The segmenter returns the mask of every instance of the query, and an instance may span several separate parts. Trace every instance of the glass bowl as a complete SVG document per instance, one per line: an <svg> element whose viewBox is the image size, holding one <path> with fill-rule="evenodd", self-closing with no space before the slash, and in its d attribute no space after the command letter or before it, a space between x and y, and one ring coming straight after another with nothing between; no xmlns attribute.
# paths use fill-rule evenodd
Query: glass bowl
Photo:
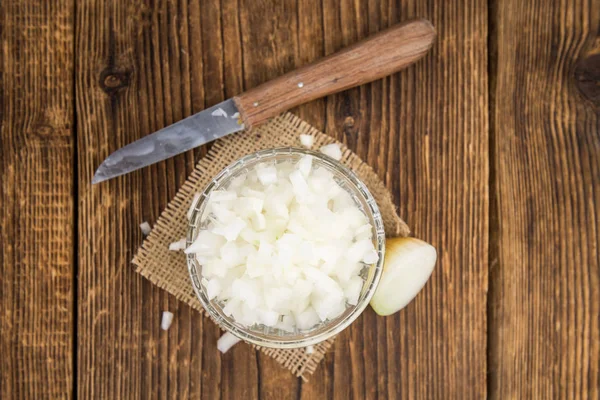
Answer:
<svg viewBox="0 0 600 400"><path fill-rule="evenodd" d="M327 169L334 175L334 179L352 196L355 202L367 217L373 228L373 242L379 256L378 262L370 265L365 265L360 273L365 281L357 305L346 305L346 310L337 318L325 321L308 330L298 330L290 332L262 325L245 327L223 313L224 302L208 299L206 289L202 283L202 266L193 254L187 254L187 263L193 286L199 300L210 316L229 332L246 341L259 346L274 348L298 348L320 343L336 335L348 326L359 316L369 303L380 280L382 272L385 248L385 233L381 214L373 197L365 186L353 172L338 162L321 153L301 148L277 148L257 152L241 158L224 169L209 183L193 206L186 239L188 246L193 242L199 232L208 222L208 218L202 218L210 194L213 190L226 189L232 179L246 172L260 162L279 163L289 161L295 162L305 155L313 156L313 165Z"/></svg>

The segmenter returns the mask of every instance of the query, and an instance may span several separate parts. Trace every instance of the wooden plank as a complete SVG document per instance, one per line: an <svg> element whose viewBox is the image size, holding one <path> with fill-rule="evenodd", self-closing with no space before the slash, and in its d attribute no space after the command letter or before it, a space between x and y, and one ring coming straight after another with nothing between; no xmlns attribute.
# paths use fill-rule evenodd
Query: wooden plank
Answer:
<svg viewBox="0 0 600 400"><path fill-rule="evenodd" d="M326 132L342 140L372 165L393 191L402 216L406 218L415 235L435 245L439 253L439 261L430 282L414 302L397 315L382 319L368 309L359 320L339 336L333 353L328 355L324 368L317 370L316 383L302 386L302 398L484 398L486 393L486 316L488 225L488 176L487 27L487 3L475 0L456 4L445 2L383 2L367 1L323 2L325 53L329 53L394 23L414 17L428 17L438 29L439 36L431 55L414 67L386 79L327 98Z"/></svg>
<svg viewBox="0 0 600 400"><path fill-rule="evenodd" d="M222 358L215 346L220 330L188 307L179 303L159 289L135 275L129 263L142 238L137 226L143 221L154 222L192 169L197 157L205 153L205 149L197 150L98 186L90 187L89 180L98 164L111 152L130 142L242 91L241 44L237 8L231 3L221 6L219 1L194 2L180 1L123 1L89 1L77 8L78 64L78 122L83 134L79 141L81 215L79 219L81 232L79 310L79 395L84 398L125 398L132 397L207 398L258 395L256 351L240 346ZM167 309L175 313L175 319L169 332L159 331L161 312Z"/></svg>
<svg viewBox="0 0 600 400"><path fill-rule="evenodd" d="M275 0L247 0L239 3L240 34L243 45L243 77L244 89L250 89L258 85L293 69L303 61L298 59L299 39L298 23L300 7L305 7L304 3L283 2ZM271 358L263 354L256 353L255 362L257 373L257 396L262 399L288 399L295 398L301 384L300 380L291 374ZM307 28L303 25L307 35Z"/></svg>
<svg viewBox="0 0 600 400"><path fill-rule="evenodd" d="M73 301L75 268L74 257L74 179L73 46L73 2L69 0L20 2L8 0L0 2L0 259L0 384L0 398L71 398L73 394L74 305Z"/></svg>
<svg viewBox="0 0 600 400"><path fill-rule="evenodd" d="M598 103L588 102L578 91L574 76L580 77L583 88L590 82L597 88L600 45L596 36L599 28L600 3L576 0L567 2L530 2L510 1L498 2L493 11L495 68L493 132L495 159L493 214L497 227L493 233L494 241L490 293L490 396L494 398L600 398L600 278L598 221L600 217L600 152Z"/></svg>
<svg viewBox="0 0 600 400"><path fill-rule="evenodd" d="M90 180L96 167L109 153L130 142L204 108L202 71L201 54L201 39L189 21L199 17L199 9L182 2L120 1L82 1L77 8L77 92L79 184L79 242L78 395L82 398L129 398L140 397L183 398L200 396L203 342L197 332L203 332L204 321L199 315L135 274L130 262L142 239L138 225L143 221L154 222L193 168L195 155L189 153L107 183L91 187ZM165 309L173 312L176 317L169 332L160 331L161 314Z"/></svg>

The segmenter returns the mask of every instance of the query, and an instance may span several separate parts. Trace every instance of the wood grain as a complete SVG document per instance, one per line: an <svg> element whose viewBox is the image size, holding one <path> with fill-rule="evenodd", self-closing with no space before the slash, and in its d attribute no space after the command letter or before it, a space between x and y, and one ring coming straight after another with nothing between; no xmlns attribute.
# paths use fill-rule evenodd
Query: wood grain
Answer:
<svg viewBox="0 0 600 400"><path fill-rule="evenodd" d="M373 0L235 0L101 0L75 1L7 0L0 2L0 374L0 398L254 398L267 399L486 398L599 398L600 392L600 238L597 227L600 210L599 28L600 3L586 0L568 2ZM154 222L207 148L202 148L94 187L89 184L94 170L110 152L153 131L411 18L429 18L439 33L431 53L416 65L387 78L297 107L293 112L346 144L371 165L392 190L400 211L417 236L437 246L440 262L423 292L401 313L384 319L367 310L338 340L308 384L300 381L267 357L241 344L222 356L216 349L219 328L135 274L129 263L142 238L138 225L143 221ZM159 330L163 310L176 313L169 332Z"/></svg>
<svg viewBox="0 0 600 400"><path fill-rule="evenodd" d="M254 127L294 107L322 97L377 80L407 67L422 58L432 46L435 36L435 30L429 21L420 19L403 22L368 37L329 56L268 81L232 98L240 112L240 117L248 128Z"/></svg>
<svg viewBox="0 0 600 400"><path fill-rule="evenodd" d="M577 89L576 66L598 40L600 6L599 2L577 1L565 2L528 2L510 1L498 2L493 13L495 62L493 131L495 160L494 193L494 249L491 262L489 331L490 367L490 396L497 399L516 398L600 398L600 278L598 221L600 217L600 121L597 110Z"/></svg>
<svg viewBox="0 0 600 400"><path fill-rule="evenodd" d="M61 0L50 3L41 0L22 3L18 1L7 0L0 3L0 272L0 398L71 398L73 394L74 308L74 281L75 269L73 179L74 175L73 48L72 0Z"/></svg>
<svg viewBox="0 0 600 400"><path fill-rule="evenodd" d="M217 2L110 2L91 1L77 9L78 129L87 133L78 140L80 170L79 193L80 198L79 393L82 397L186 396L199 393L206 398L270 398L377 397L416 397L470 394L475 398L485 393L485 313L487 224L487 117L485 59L486 12L481 2L450 9L459 25L438 8L418 10L414 3L401 10L393 3L360 2L337 5L303 0L294 7L274 1L248 1L230 4ZM425 293L400 315L382 320L369 311L340 340L311 383L303 384L268 359L241 345L222 357L215 352L217 330L134 276L127 263L141 239L137 226L143 220L153 221L192 166L190 153L93 188L87 183L95 167L113 150L182 117L344 47L400 21L418 16L428 17L445 29L446 35L423 64L392 77L300 108L300 113L317 126L324 126L375 166L394 191L403 214L409 216L417 234L440 248L441 262ZM158 331L159 312L168 307L177 311L174 326L168 333ZM450 353L461 357L460 369L452 370L446 366ZM477 79L463 80L464 70L481 69ZM457 202L454 212L429 212L444 209L447 201ZM466 35L468 43L453 39L456 35ZM317 17L317 21L305 20L304 13ZM453 266L466 264L467 274ZM460 296L451 288L461 287ZM202 332L201 343L194 332ZM375 334L377 341L365 340Z"/></svg>

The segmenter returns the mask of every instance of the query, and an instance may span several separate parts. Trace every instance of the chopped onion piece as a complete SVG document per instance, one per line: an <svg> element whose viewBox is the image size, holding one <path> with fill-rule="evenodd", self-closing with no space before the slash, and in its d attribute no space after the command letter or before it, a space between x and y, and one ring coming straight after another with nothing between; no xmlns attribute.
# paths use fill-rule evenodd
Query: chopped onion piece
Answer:
<svg viewBox="0 0 600 400"><path fill-rule="evenodd" d="M241 339L228 332L227 332L221 336L218 340L217 343L217 347L220 352L224 354L225 353L233 346L238 343Z"/></svg>
<svg viewBox="0 0 600 400"><path fill-rule="evenodd" d="M313 146L314 142L314 137L310 135L305 134L301 134L300 137L300 141L302 146L309 149Z"/></svg>
<svg viewBox="0 0 600 400"><path fill-rule="evenodd" d="M144 221L144 222L140 224L140 228L143 234L144 235L146 236L150 234L151 230L151 228L148 222Z"/></svg>
<svg viewBox="0 0 600 400"><path fill-rule="evenodd" d="M225 244L225 240L220 236L216 234L206 230L201 230L195 240L185 251L186 254L193 253L199 254L208 255L216 253L221 246Z"/></svg>
<svg viewBox="0 0 600 400"><path fill-rule="evenodd" d="M232 241L237 239L242 230L246 227L246 222L240 218L236 217L226 225L218 226L213 229L213 232L217 234L225 237L228 241Z"/></svg>
<svg viewBox="0 0 600 400"><path fill-rule="evenodd" d="M169 250L172 251L176 251L185 250L186 246L186 239L184 238L180 240L172 243L169 246Z"/></svg>
<svg viewBox="0 0 600 400"><path fill-rule="evenodd" d="M372 227L370 224L366 223L355 231L355 238L356 240L367 239L371 239L372 237Z"/></svg>
<svg viewBox="0 0 600 400"><path fill-rule="evenodd" d="M302 174L304 178L308 178L312 169L312 167L313 157L309 155L304 155L300 160L297 165L298 168Z"/></svg>
<svg viewBox="0 0 600 400"><path fill-rule="evenodd" d="M259 180L263 185L267 186L267 185L275 183L277 180L277 169L273 166L265 166L265 167L258 169L257 170L257 175Z"/></svg>
<svg viewBox="0 0 600 400"><path fill-rule="evenodd" d="M266 220L265 216L261 213L249 217L253 228L257 231L262 231L267 228L266 227Z"/></svg>
<svg viewBox="0 0 600 400"><path fill-rule="evenodd" d="M292 183L293 189L297 199L299 203L305 203L309 195L309 189L301 171L300 170L296 170L289 175L289 178Z"/></svg>
<svg viewBox="0 0 600 400"><path fill-rule="evenodd" d="M347 299L348 304L355 305L357 304L363 285L364 281L358 276L353 276L349 281L344 290L344 293Z"/></svg>
<svg viewBox="0 0 600 400"><path fill-rule="evenodd" d="M310 329L320 322L319 316L313 308L310 307L305 311L296 316L296 324L299 329L304 330Z"/></svg>
<svg viewBox="0 0 600 400"><path fill-rule="evenodd" d="M209 281L208 282L206 286L207 293L209 300L211 300L217 296L221 291L221 287L220 283L218 279L214 278Z"/></svg>
<svg viewBox="0 0 600 400"><path fill-rule="evenodd" d="M274 311L258 309L257 311L259 319L260 322L266 326L275 326L277 323L279 319L279 313Z"/></svg>
<svg viewBox="0 0 600 400"><path fill-rule="evenodd" d="M338 161L341 159L342 155L341 149L340 145L336 143L332 143L321 147L320 152Z"/></svg>
<svg viewBox="0 0 600 400"><path fill-rule="evenodd" d="M355 262L362 261L365 255L370 251L374 249L374 246L371 240L364 239L359 241L358 241L353 244L348 251L346 256L350 261Z"/></svg>
<svg viewBox="0 0 600 400"><path fill-rule="evenodd" d="M307 355L308 353L309 355L314 353L314 347L312 345L308 345L310 346L307 346L305 351Z"/></svg>
<svg viewBox="0 0 600 400"><path fill-rule="evenodd" d="M217 190L215 190L211 192L210 197L210 202L213 203L219 203L232 201L236 199L237 197L236 193L231 191Z"/></svg>
<svg viewBox="0 0 600 400"><path fill-rule="evenodd" d="M366 264L371 264L375 263L379 260L379 256L376 250L374 249L370 249L372 250L367 251L363 257L362 261Z"/></svg>
<svg viewBox="0 0 600 400"><path fill-rule="evenodd" d="M169 329L172 323L174 315L171 312L167 311L162 312L161 329L165 331Z"/></svg>

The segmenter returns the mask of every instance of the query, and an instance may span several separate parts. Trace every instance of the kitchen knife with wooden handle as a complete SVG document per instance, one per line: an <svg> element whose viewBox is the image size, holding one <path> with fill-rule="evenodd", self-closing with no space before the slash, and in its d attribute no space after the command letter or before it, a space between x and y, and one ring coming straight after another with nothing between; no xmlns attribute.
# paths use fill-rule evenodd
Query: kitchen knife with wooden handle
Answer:
<svg viewBox="0 0 600 400"><path fill-rule="evenodd" d="M252 128L289 109L313 100L379 79L401 70L423 57L431 47L435 38L435 30L428 20L418 19L398 24L331 55L272 80L138 140L112 153L100 166L94 176L92 183L97 183L138 169L171 157L240 130Z"/></svg>

